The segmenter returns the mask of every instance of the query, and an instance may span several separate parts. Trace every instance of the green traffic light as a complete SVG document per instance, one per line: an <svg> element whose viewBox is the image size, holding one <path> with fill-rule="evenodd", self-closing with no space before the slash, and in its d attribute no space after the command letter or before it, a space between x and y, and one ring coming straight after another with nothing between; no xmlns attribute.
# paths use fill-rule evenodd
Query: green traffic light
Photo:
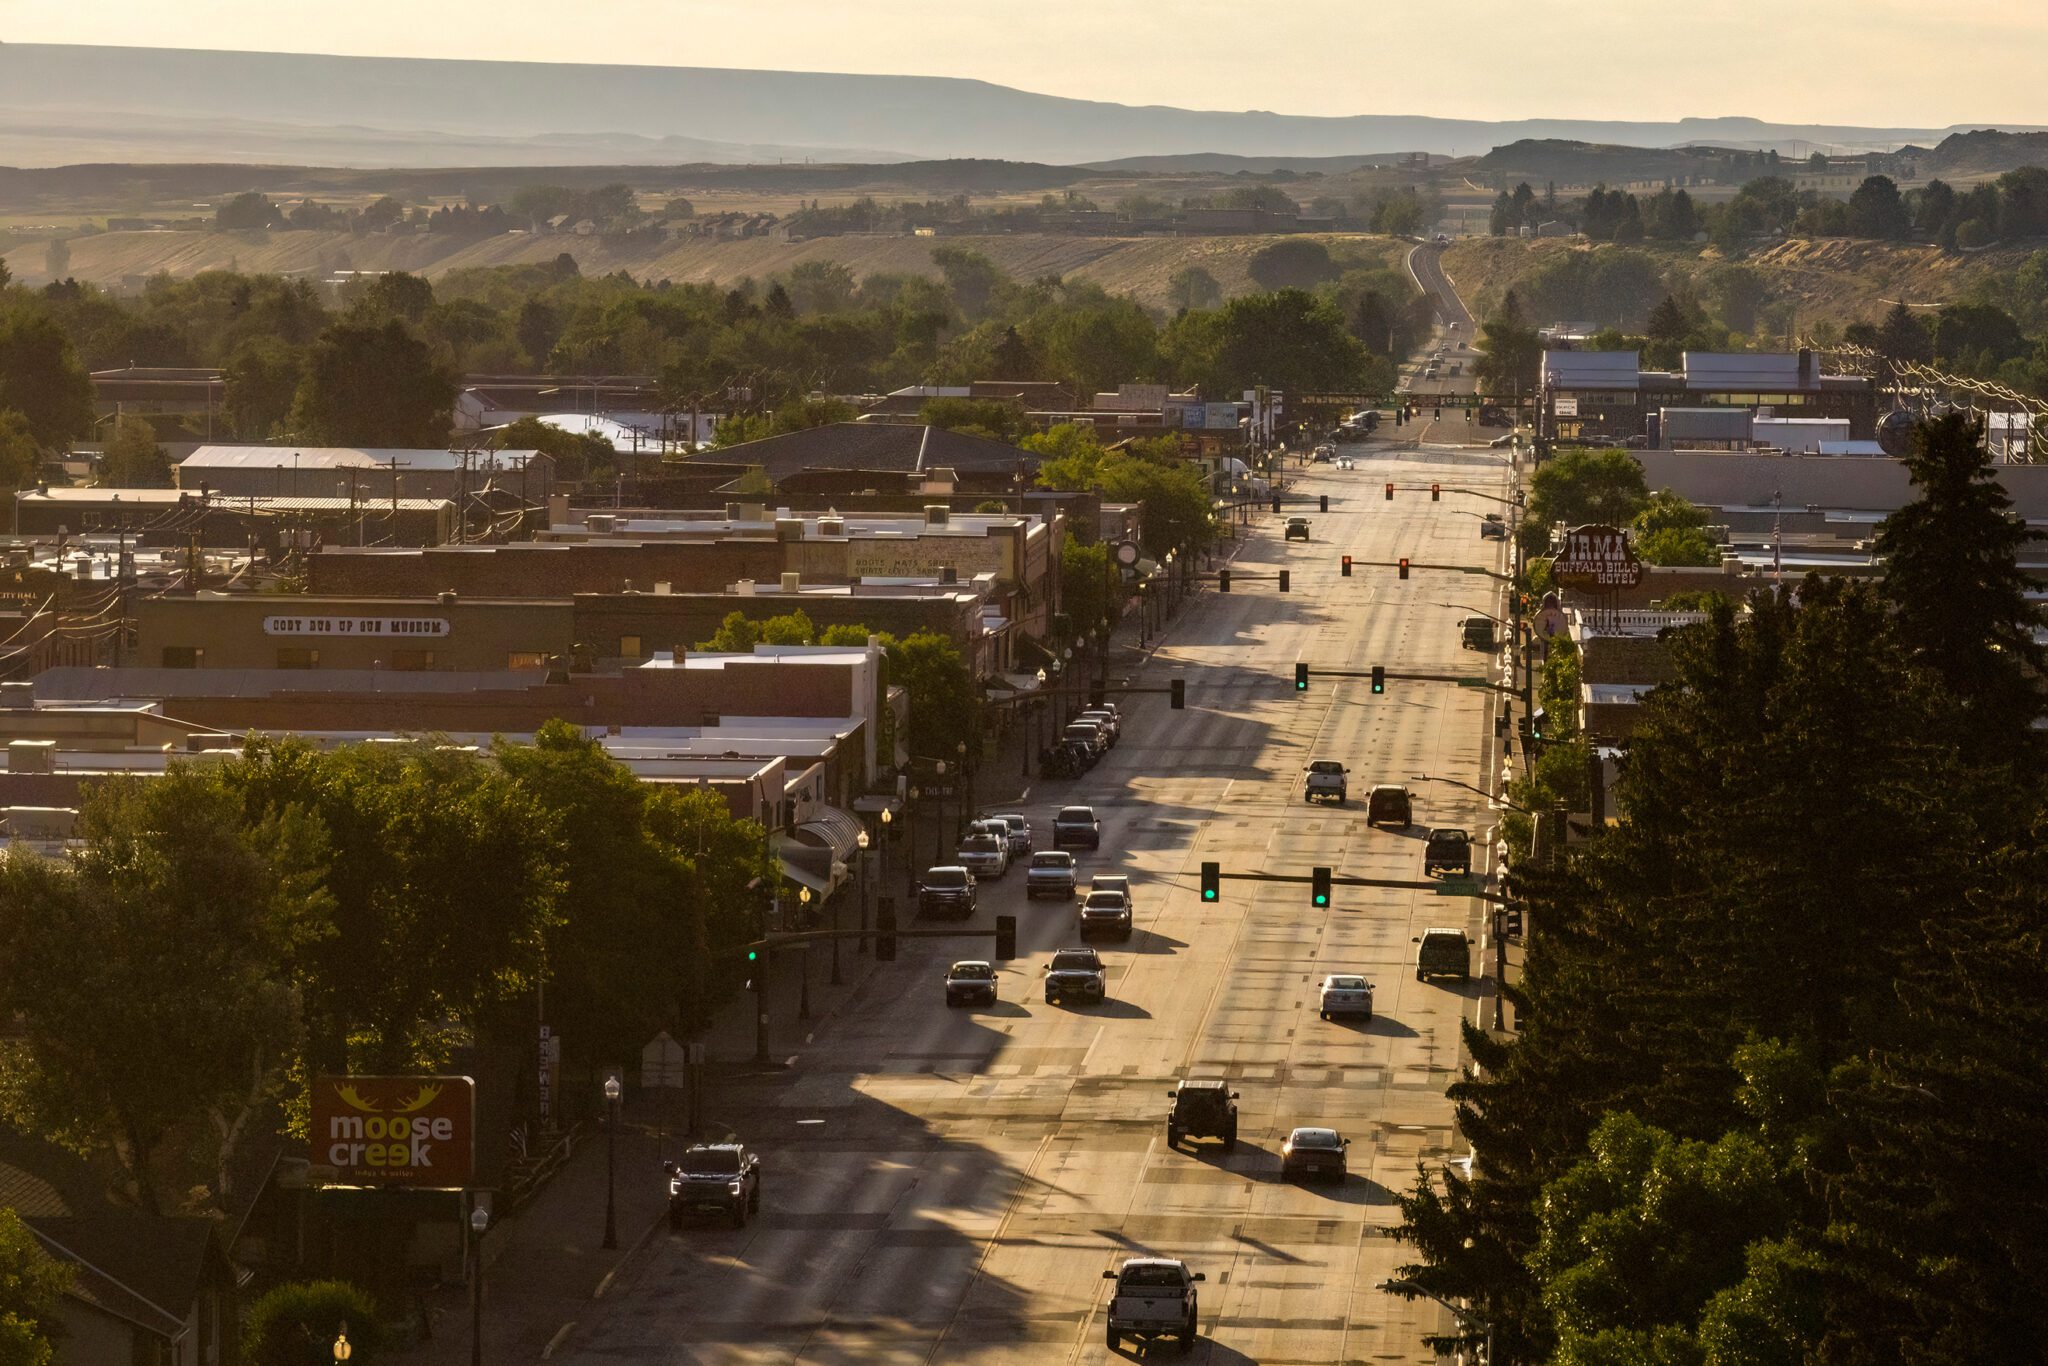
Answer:
<svg viewBox="0 0 2048 1366"><path fill-rule="evenodd" d="M758 951L750 949L747 953L747 959L750 963L758 960L759 956Z"/></svg>
<svg viewBox="0 0 2048 1366"><path fill-rule="evenodd" d="M1315 904L1319 907L1325 907L1329 904L1327 897L1319 895L1315 897Z"/></svg>
<svg viewBox="0 0 2048 1366"><path fill-rule="evenodd" d="M1203 900L1208 901L1214 901L1218 899L1218 894L1216 890L1212 889L1204 889L1203 894Z"/></svg>

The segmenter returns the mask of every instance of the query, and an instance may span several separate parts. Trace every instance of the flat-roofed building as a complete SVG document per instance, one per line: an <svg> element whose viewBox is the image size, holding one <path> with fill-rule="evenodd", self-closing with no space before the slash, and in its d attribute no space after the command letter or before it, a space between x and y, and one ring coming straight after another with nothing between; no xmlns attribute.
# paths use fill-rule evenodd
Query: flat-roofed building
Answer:
<svg viewBox="0 0 2048 1366"><path fill-rule="evenodd" d="M1581 442L1648 440L1651 416L1665 409L1743 408L1759 418L1846 419L1850 428L1839 439L1871 439L1876 435L1876 398L1871 380L1861 376L1821 374L1816 355L1806 348L1794 353L1684 353L1678 371L1642 370L1639 352L1546 349L1542 357L1538 436L1552 441Z"/></svg>

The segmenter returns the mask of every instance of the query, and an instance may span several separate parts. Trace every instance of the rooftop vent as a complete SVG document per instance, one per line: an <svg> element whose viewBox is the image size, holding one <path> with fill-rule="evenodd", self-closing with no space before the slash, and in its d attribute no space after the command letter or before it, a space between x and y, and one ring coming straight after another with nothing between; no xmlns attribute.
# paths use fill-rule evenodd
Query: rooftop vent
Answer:
<svg viewBox="0 0 2048 1366"><path fill-rule="evenodd" d="M48 774L54 771L55 764L56 742L45 740L10 740L7 745L8 771L15 773L31 773Z"/></svg>
<svg viewBox="0 0 2048 1366"><path fill-rule="evenodd" d="M950 508L945 504L927 504L924 509L925 523L929 526L945 526L949 524Z"/></svg>
<svg viewBox="0 0 2048 1366"><path fill-rule="evenodd" d="M802 583L800 572L792 571L785 571L780 576L780 588L783 593L794 594L801 592Z"/></svg>

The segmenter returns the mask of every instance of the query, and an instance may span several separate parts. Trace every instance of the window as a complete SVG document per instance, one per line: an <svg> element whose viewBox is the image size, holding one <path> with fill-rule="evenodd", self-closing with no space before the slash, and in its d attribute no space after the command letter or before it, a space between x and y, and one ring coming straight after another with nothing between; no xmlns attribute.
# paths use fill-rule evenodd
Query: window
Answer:
<svg viewBox="0 0 2048 1366"><path fill-rule="evenodd" d="M625 635L620 638L619 657L625 659L636 659L641 657L642 638L637 635Z"/></svg>
<svg viewBox="0 0 2048 1366"><path fill-rule="evenodd" d="M508 653L506 665L507 670L538 670L547 668L547 657L543 652L531 651L516 651Z"/></svg>
<svg viewBox="0 0 2048 1366"><path fill-rule="evenodd" d="M394 649L391 666L395 671L423 671L433 669L435 661L434 651L421 649Z"/></svg>
<svg viewBox="0 0 2048 1366"><path fill-rule="evenodd" d="M201 647L168 646L162 649L162 667L169 668L194 669L203 667L204 651Z"/></svg>
<svg viewBox="0 0 2048 1366"><path fill-rule="evenodd" d="M276 667L280 669L312 669L318 667L319 654L317 649L302 647L282 647L277 650Z"/></svg>

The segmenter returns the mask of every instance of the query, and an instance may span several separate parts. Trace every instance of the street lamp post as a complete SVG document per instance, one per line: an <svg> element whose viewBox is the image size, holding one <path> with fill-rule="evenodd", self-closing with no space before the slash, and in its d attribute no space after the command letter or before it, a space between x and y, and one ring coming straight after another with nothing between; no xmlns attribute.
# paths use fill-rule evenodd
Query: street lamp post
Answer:
<svg viewBox="0 0 2048 1366"><path fill-rule="evenodd" d="M963 740L956 744L956 753L959 757L960 775L966 784L963 800L956 800L955 836L957 840L965 826L967 818L967 811L973 806L973 767L967 762L968 744Z"/></svg>
<svg viewBox="0 0 2048 1366"><path fill-rule="evenodd" d="M933 866L945 863L943 843L945 822L944 817L945 800L942 788L934 795L934 845ZM944 760L934 761L934 775L942 780L946 775L946 764Z"/></svg>
<svg viewBox="0 0 2048 1366"><path fill-rule="evenodd" d="M871 840L867 831L863 829L857 835L859 870L859 907L861 936L857 940L859 952L864 953L868 950L865 935L868 923L868 857ZM841 985L841 974L837 938L835 934L832 956L832 985ZM834 928L838 929L838 917L835 909Z"/></svg>
<svg viewBox="0 0 2048 1366"><path fill-rule="evenodd" d="M350 1360L353 1349L347 1338L347 1325L344 1319L339 1325L338 1335L332 1346L332 1358L337 1363L344 1363Z"/></svg>
<svg viewBox="0 0 2048 1366"><path fill-rule="evenodd" d="M904 835L905 843L904 868L906 879L906 899L914 899L916 891L914 870L915 856L914 830L907 826ZM913 786L908 789L908 796L913 809L917 806L921 793L919 787Z"/></svg>
<svg viewBox="0 0 2048 1366"><path fill-rule="evenodd" d="M482 1366L483 1358L481 1331L483 1292L483 1264L481 1258L481 1239L489 1226L490 1212L481 1205L474 1205L471 1210L468 1223L471 1236L471 1250L472 1366Z"/></svg>
<svg viewBox="0 0 2048 1366"><path fill-rule="evenodd" d="M617 1075L608 1075L603 1083L603 1093L607 1106L607 1192L605 1225L602 1248L613 1249L617 1248L615 1188L616 1135L619 1119L619 1104L622 1092L622 1085Z"/></svg>
<svg viewBox="0 0 2048 1366"><path fill-rule="evenodd" d="M799 946L802 961L798 1020L806 1022L812 1019L808 994L810 943L806 942ZM799 890L802 920L807 928L809 921L808 905L811 899L811 891L807 886Z"/></svg>

